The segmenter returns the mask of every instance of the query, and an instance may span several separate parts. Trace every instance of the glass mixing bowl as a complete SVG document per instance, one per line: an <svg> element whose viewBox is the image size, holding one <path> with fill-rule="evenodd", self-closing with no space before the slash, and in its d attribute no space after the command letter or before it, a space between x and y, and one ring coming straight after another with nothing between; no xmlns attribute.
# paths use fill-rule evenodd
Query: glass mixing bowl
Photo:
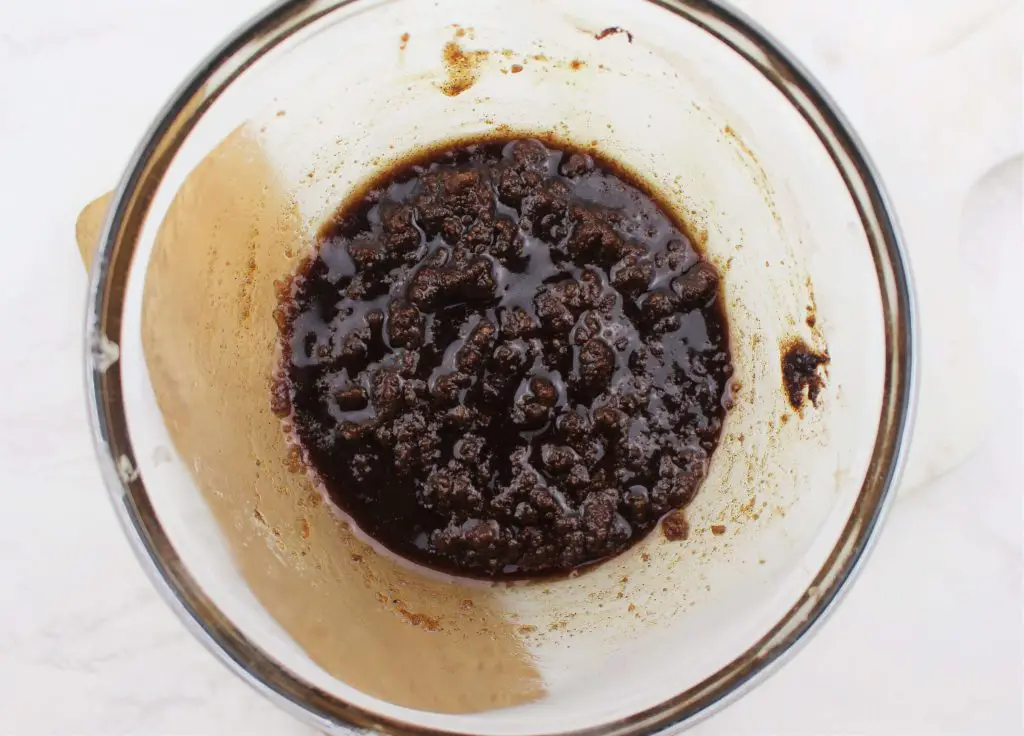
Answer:
<svg viewBox="0 0 1024 736"><path fill-rule="evenodd" d="M632 734L671 730L728 701L772 669L834 606L875 536L905 453L914 395L912 295L896 225L876 173L846 123L813 80L765 33L725 6L703 0L292 0L265 11L214 52L179 89L143 140L114 196L92 273L85 363L99 462L127 533L157 588L200 641L260 692L323 731L484 734ZM656 532L622 555L578 576L529 584L497 585L447 578L397 560L360 536L326 507L305 474L292 472L280 423L269 410L268 384L273 363L275 282L290 273L320 224L373 172L412 151L458 137L546 134L598 150L644 179L690 223L693 239L721 271L737 380L735 402L703 486L688 508L689 539L672 542ZM817 403L791 408L782 388L781 351L796 339L829 356L826 385Z"/></svg>

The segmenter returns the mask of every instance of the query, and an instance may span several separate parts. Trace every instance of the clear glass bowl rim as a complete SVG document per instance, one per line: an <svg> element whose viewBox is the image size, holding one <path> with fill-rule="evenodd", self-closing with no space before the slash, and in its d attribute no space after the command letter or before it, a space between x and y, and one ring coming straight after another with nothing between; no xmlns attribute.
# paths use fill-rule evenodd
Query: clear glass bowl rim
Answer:
<svg viewBox="0 0 1024 736"><path fill-rule="evenodd" d="M113 196L92 268L85 329L85 381L91 428L103 476L118 516L135 553L160 594L196 638L223 663L270 700L312 726L329 732L362 729L412 736L449 733L378 715L305 683L245 637L202 591L182 564L158 520L138 472L124 411L118 354L127 278L151 197L179 147L204 112L230 83L272 48L325 15L363 0L281 0L245 24L201 62L172 96L139 144ZM824 566L801 597L771 630L726 666L693 687L645 711L595 727L548 736L592 736L648 734L692 724L740 696L790 657L834 608L863 563L877 535L896 487L907 451L916 401L916 313L910 273L895 216L876 169L847 121L817 81L776 41L755 23L719 0L634 0L655 4L698 26L732 48L782 92L816 132L846 183L864 226L876 266L886 327L886 367L882 410L871 461L850 518Z"/></svg>

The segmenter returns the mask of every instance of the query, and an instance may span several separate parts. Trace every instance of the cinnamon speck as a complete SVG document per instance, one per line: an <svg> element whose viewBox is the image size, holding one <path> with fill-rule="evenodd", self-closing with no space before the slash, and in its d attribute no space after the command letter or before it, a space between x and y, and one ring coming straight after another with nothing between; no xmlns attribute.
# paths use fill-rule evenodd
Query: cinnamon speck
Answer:
<svg viewBox="0 0 1024 736"><path fill-rule="evenodd" d="M400 50L403 51L407 48L407 45L410 39L410 35L407 31L400 36Z"/></svg>
<svg viewBox="0 0 1024 736"><path fill-rule="evenodd" d="M276 117L281 117L285 116L286 112L282 109L283 110L278 110L276 113Z"/></svg>
<svg viewBox="0 0 1024 736"><path fill-rule="evenodd" d="M310 535L310 525L306 519L303 518L299 520L299 528L300 534L303 539L309 539Z"/></svg>
<svg viewBox="0 0 1024 736"><path fill-rule="evenodd" d="M726 526L721 524L711 525L711 532L716 536L720 536L726 533Z"/></svg>
<svg viewBox="0 0 1024 736"><path fill-rule="evenodd" d="M410 611L403 606L399 605L398 610L403 617L413 625L434 632L442 630L438 619L427 615L413 612Z"/></svg>
<svg viewBox="0 0 1024 736"><path fill-rule="evenodd" d="M286 458L286 467L290 473L300 473L303 469L303 465L301 455L301 449L297 446L294 445L289 447L288 454Z"/></svg>
<svg viewBox="0 0 1024 736"><path fill-rule="evenodd" d="M522 72L524 68L521 64L512 64L510 68L511 73L516 74Z"/></svg>
<svg viewBox="0 0 1024 736"><path fill-rule="evenodd" d="M573 59L569 65L572 70L577 71L585 67L586 63L579 59Z"/></svg>

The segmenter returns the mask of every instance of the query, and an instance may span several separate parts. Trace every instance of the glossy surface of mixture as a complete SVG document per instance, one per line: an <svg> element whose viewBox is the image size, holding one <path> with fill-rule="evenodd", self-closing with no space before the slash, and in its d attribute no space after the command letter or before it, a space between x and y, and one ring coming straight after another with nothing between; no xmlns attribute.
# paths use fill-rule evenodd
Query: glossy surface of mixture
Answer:
<svg viewBox="0 0 1024 736"><path fill-rule="evenodd" d="M731 366L716 273L652 199L626 182L613 168L581 152L558 151L530 139L477 145L437 154L394 172L324 228L317 258L307 261L281 293L282 371L273 396L274 410L287 420L306 461L335 503L366 533L403 557L449 572L495 578L520 578L568 571L618 553L649 532L666 513L689 502L704 477L723 422Z"/></svg>

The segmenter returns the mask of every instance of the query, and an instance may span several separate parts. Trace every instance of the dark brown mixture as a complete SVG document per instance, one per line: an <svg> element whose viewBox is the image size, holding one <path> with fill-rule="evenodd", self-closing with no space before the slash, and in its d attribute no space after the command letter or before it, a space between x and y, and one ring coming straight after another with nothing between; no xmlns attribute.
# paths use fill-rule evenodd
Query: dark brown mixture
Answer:
<svg viewBox="0 0 1024 736"><path fill-rule="evenodd" d="M807 400L816 405L819 394L824 385L823 371L818 370L829 363L829 355L816 353L800 340L794 340L784 347L781 360L782 364L783 386L790 404L795 409L799 411Z"/></svg>
<svg viewBox="0 0 1024 736"><path fill-rule="evenodd" d="M724 315L717 299L718 275L656 203L604 163L582 152L553 150L532 139L480 144L433 155L392 173L324 228L318 255L305 264L285 289L277 316L283 337L283 366L273 399L275 411L287 416L310 464L332 498L369 535L400 555L446 571L497 578L528 577L567 571L617 554L649 532L666 513L689 502L705 475L724 419L723 392L732 370Z"/></svg>

